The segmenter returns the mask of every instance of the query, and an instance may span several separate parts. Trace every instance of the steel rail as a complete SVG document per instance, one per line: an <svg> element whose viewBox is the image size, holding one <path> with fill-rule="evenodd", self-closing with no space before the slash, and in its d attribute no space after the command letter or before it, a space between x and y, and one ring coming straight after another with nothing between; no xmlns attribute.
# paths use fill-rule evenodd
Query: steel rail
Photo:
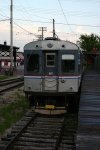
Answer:
<svg viewBox="0 0 100 150"><path fill-rule="evenodd" d="M23 81L25 79L22 77L18 77L20 78L15 78L3 80L0 80L0 86L4 86L5 85L15 83L13 82Z"/></svg>
<svg viewBox="0 0 100 150"><path fill-rule="evenodd" d="M12 137L12 139L6 146L3 150L10 150L11 146L12 146L16 139L18 139L23 132L29 125L32 121L36 118L37 114L33 114L35 115L31 117L33 118L30 118L30 119L25 125L17 134L13 139Z"/></svg>
<svg viewBox="0 0 100 150"><path fill-rule="evenodd" d="M19 87L24 85L24 81L20 81L19 83L15 83L15 84L11 86L0 90L0 94L7 91L11 90L11 89Z"/></svg>
<svg viewBox="0 0 100 150"><path fill-rule="evenodd" d="M58 150L61 142L64 129L65 123L66 118L65 120L66 115L65 114L64 119L62 126L60 130L60 133L56 143L55 149L53 150Z"/></svg>

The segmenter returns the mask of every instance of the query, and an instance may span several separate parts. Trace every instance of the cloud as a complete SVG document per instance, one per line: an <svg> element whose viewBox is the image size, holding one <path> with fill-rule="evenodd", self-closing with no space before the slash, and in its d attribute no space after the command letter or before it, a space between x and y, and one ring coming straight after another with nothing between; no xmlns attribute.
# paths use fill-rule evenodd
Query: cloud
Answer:
<svg viewBox="0 0 100 150"><path fill-rule="evenodd" d="M3 38L0 38L0 44L3 44L5 42L3 41L7 41L8 45L9 44L10 36L10 27L8 23L3 22L1 23L0 24L0 36Z"/></svg>
<svg viewBox="0 0 100 150"><path fill-rule="evenodd" d="M35 23L36 24L31 23L33 24L26 23L24 24L18 23L18 25L16 24L13 25L13 45L18 47L22 50L25 44L27 44L27 43L37 39L38 36L34 36L37 35L41 35L42 33L42 31L38 32L38 27L42 27L40 24L40 26ZM72 32L74 33L68 33L67 34L66 29L58 28L56 28L56 33L61 40L67 40L71 42L76 43L78 41L81 34L90 34L88 30L85 29L85 27L78 27ZM0 40L0 44L2 44L6 39L8 46L10 42L10 23L8 22L3 22L1 23L0 24L0 33L2 38ZM44 31L44 37L52 37L53 35L53 30L50 24L49 26L48 24L47 31Z"/></svg>
<svg viewBox="0 0 100 150"><path fill-rule="evenodd" d="M88 31L83 27L77 27L75 31L77 35L78 34L85 34L89 35L91 33Z"/></svg>
<svg viewBox="0 0 100 150"><path fill-rule="evenodd" d="M2 22L1 24L0 22L0 32L5 32L6 30L6 32L10 30L10 25L11 24L7 23Z"/></svg>

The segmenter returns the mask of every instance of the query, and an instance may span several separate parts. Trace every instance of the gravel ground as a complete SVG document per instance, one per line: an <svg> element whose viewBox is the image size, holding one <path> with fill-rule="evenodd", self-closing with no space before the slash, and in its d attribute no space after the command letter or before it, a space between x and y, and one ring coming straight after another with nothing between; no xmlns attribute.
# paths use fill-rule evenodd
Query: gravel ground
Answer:
<svg viewBox="0 0 100 150"><path fill-rule="evenodd" d="M18 99L18 96L24 96L23 87L17 89L15 89L11 91L6 92L1 95L0 96L0 107L3 105L14 102L15 101Z"/></svg>

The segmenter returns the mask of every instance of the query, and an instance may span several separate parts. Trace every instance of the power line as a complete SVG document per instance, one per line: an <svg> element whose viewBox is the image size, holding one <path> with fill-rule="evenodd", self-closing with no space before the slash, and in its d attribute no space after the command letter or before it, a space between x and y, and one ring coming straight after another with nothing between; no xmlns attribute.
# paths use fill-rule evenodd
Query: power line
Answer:
<svg viewBox="0 0 100 150"><path fill-rule="evenodd" d="M77 26L81 26L94 27L100 27L100 25L92 25L80 24L73 24L75 23L71 24L71 23L68 25ZM36 21L30 20L18 19L14 19L17 20L21 21L34 22L44 23L48 23L52 24L52 22L44 21ZM69 24L59 22L57 23L57 22L54 24L58 24L67 25Z"/></svg>
<svg viewBox="0 0 100 150"><path fill-rule="evenodd" d="M30 34L33 34L34 36L38 36L37 35L31 32L30 32L16 23L14 21L14 24L26 32Z"/></svg>
<svg viewBox="0 0 100 150"><path fill-rule="evenodd" d="M10 18L0 13L1 16L7 18L5 19L1 19L0 22L2 21L6 21L10 20Z"/></svg>
<svg viewBox="0 0 100 150"><path fill-rule="evenodd" d="M65 14L63 10L62 6L60 2L60 0L58 0L59 4L63 14L67 24L72 32L73 32L70 26L70 24L69 24Z"/></svg>
<svg viewBox="0 0 100 150"><path fill-rule="evenodd" d="M42 16L43 17L36 15L35 14L37 13L41 14L42 13L56 15L57 14L58 15L62 15L62 11L53 9L44 9L46 10L42 9L34 9L36 10L32 9L26 8L28 9L23 8L17 9L19 8L14 8L18 11L19 11L23 12L21 11L26 12L27 10L28 15L30 11L31 12L32 10L32 15L34 13L34 16L37 17L50 20L50 19L47 18ZM71 15L74 16L72 15L77 16L79 16L82 17L80 16L84 17L82 16L88 17L92 16L93 17L98 16L99 18L98 14L99 15L96 11L96 14L94 14L91 12L82 11L82 9L79 11L70 11L65 10L64 9L64 14L66 14L66 11L67 11L68 15L69 13L71 17Z"/></svg>
<svg viewBox="0 0 100 150"><path fill-rule="evenodd" d="M9 19L3 19L1 20L0 21L0 22L5 21L11 20Z"/></svg>
<svg viewBox="0 0 100 150"><path fill-rule="evenodd" d="M85 25L81 24L70 24L68 25L77 26L81 26L94 27L100 27L100 25L87 25L83 24ZM68 24L62 23L57 23L55 24L61 24L66 25Z"/></svg>
<svg viewBox="0 0 100 150"><path fill-rule="evenodd" d="M72 25L77 26L81 26L94 27L100 27L99 25L94 26L96 25L87 25L75 24L69 24Z"/></svg>

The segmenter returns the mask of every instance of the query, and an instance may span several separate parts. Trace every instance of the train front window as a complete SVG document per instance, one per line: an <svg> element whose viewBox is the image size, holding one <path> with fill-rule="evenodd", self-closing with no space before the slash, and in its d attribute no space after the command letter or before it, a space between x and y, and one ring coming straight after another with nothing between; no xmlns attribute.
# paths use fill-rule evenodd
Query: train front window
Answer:
<svg viewBox="0 0 100 150"><path fill-rule="evenodd" d="M49 67L54 67L55 65L55 54L53 53L50 53L46 54L46 66Z"/></svg>
<svg viewBox="0 0 100 150"><path fill-rule="evenodd" d="M62 73L74 73L75 67L75 59L74 55L70 54L63 54L62 57L61 67Z"/></svg>
<svg viewBox="0 0 100 150"><path fill-rule="evenodd" d="M27 71L32 71L37 73L38 71L39 73L39 55L37 54L30 54L32 55L28 54L27 57L28 62L27 63Z"/></svg>

